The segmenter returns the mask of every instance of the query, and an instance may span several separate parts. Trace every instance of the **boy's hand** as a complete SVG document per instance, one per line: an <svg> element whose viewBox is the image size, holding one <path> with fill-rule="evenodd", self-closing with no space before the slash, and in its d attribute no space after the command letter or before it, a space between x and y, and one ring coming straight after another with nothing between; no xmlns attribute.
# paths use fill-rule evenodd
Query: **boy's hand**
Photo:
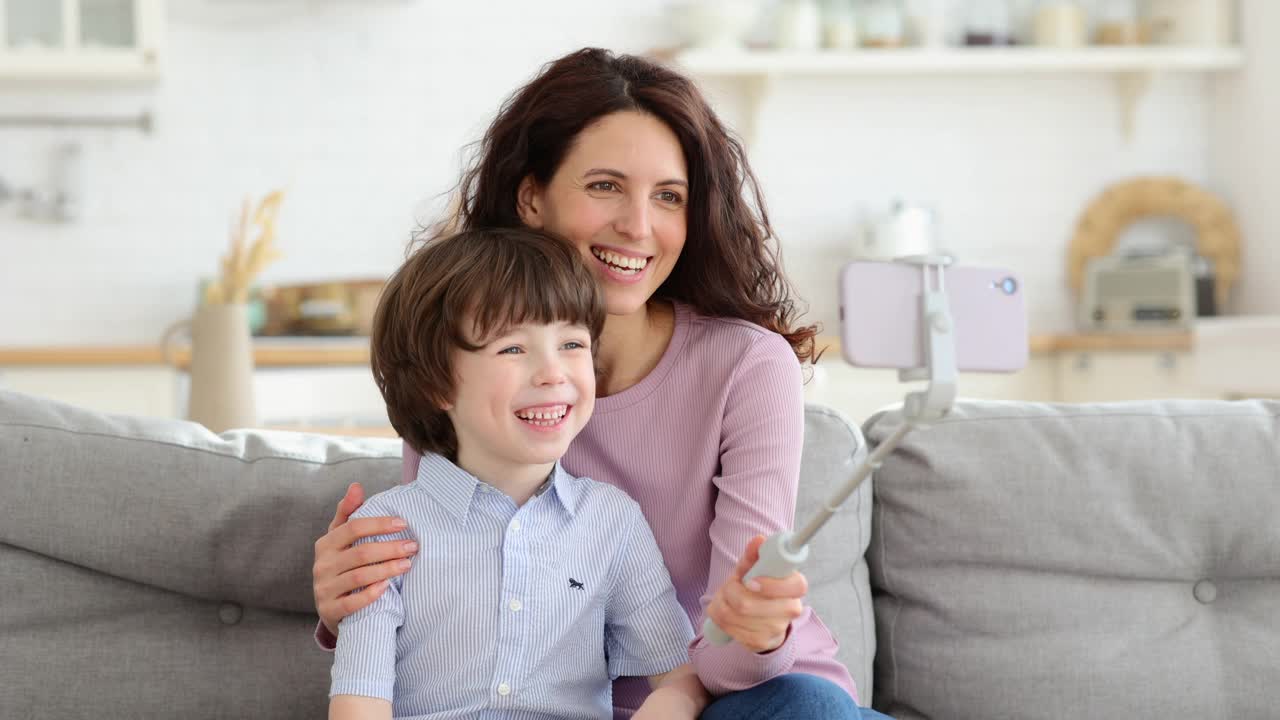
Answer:
<svg viewBox="0 0 1280 720"><path fill-rule="evenodd" d="M633 720L697 720L702 711L710 701L710 697L695 672L691 664L687 663L669 672L649 677L649 683L653 691L633 716Z"/></svg>
<svg viewBox="0 0 1280 720"><path fill-rule="evenodd" d="M807 592L807 581L801 573L795 572L784 578L757 577L744 585L743 578L759 559L759 548L765 541L764 536L756 536L750 542L731 575L716 592L705 612L723 631L747 649L759 653L772 651L785 642L792 621L800 617L804 611L803 599Z"/></svg>
<svg viewBox="0 0 1280 720"><path fill-rule="evenodd" d="M318 613L325 626L336 636L338 625L343 618L373 602L385 592L388 579L402 574L409 569L409 560L417 551L416 542L388 541L352 546L359 538L393 534L404 529L403 525L397 526L398 518L388 517L366 518L348 521L350 515L364 503L364 493L360 483L352 483L339 503L328 532L315 543L315 559L313 567L313 593ZM357 593L351 593L358 588L365 588Z"/></svg>
<svg viewBox="0 0 1280 720"><path fill-rule="evenodd" d="M328 716L330 720L390 720L393 716L392 703L384 699L350 695L335 695L331 698Z"/></svg>

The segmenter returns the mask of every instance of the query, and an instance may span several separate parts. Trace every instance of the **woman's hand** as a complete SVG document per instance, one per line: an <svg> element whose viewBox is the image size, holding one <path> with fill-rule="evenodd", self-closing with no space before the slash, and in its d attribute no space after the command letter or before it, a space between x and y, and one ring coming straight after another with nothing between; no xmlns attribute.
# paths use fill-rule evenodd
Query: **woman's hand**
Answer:
<svg viewBox="0 0 1280 720"><path fill-rule="evenodd" d="M364 503L364 494L360 483L352 483L339 503L327 533L316 541L313 571L313 592L317 610L324 625L336 636L341 619L375 601L387 588L387 579L404 573L410 566L409 560L417 551L416 542L388 541L351 546L360 538L397 533L405 528L403 521L393 517L379 517L363 518L348 522L349 516ZM365 588L357 593L351 592L358 588Z"/></svg>
<svg viewBox="0 0 1280 720"><path fill-rule="evenodd" d="M756 536L750 542L731 575L716 592L705 612L723 631L743 646L757 653L772 651L785 642L791 622L803 615L804 607L802 600L807 593L807 580L797 571L784 578L757 577L745 584L742 579L759 558L759 549L765 540L764 536Z"/></svg>

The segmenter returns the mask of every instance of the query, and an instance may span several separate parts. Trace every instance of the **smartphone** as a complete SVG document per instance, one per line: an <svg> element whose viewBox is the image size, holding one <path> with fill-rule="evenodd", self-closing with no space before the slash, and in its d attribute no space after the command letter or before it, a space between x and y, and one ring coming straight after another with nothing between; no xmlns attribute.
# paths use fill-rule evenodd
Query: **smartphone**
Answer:
<svg viewBox="0 0 1280 720"><path fill-rule="evenodd" d="M898 262L857 261L847 264L840 273L839 288L842 353L847 362L857 367L909 369L925 367L920 308L924 272L921 266ZM1029 350L1025 303L1021 283L1013 273L1000 268L953 266L945 268L943 281L953 322L958 372L1014 372L1026 366ZM930 269L930 283L936 283L936 270Z"/></svg>

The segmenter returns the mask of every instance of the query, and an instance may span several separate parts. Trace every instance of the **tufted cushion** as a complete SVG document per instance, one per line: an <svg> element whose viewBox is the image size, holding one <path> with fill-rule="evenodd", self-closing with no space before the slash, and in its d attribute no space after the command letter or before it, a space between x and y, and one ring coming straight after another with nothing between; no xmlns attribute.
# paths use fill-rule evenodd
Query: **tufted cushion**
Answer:
<svg viewBox="0 0 1280 720"><path fill-rule="evenodd" d="M286 433L230 432L219 437L192 423L107 416L0 390L0 586L5 588L0 614L0 718L51 717L313 718L325 716L331 656L319 650L312 639L316 621L310 587L313 542L323 533L347 484L359 480L371 494L399 482L400 442L388 440L344 440Z"/></svg>
<svg viewBox="0 0 1280 720"><path fill-rule="evenodd" d="M810 587L808 601L840 643L837 658L846 665L855 682L861 704L868 704L872 697L872 663L876 645L873 611L865 552L870 541L872 487L869 479L847 501L810 544L810 560L803 570ZM834 492L844 485L867 452L860 431L838 412L820 405L809 404L806 408L801 480L797 501L796 526L803 525L821 509Z"/></svg>
<svg viewBox="0 0 1280 720"><path fill-rule="evenodd" d="M1280 403L1191 401L1076 406L965 402L933 429L912 434L876 475L874 527L869 557L877 618L876 707L898 718L994 718L1275 717L1280 701L1280 503ZM881 442L901 420L891 412L871 419L865 428L871 444Z"/></svg>

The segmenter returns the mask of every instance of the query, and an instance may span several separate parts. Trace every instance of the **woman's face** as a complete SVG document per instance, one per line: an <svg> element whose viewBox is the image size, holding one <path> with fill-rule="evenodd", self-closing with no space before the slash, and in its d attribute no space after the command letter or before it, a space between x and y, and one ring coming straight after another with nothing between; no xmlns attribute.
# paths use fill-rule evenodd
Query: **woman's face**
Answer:
<svg viewBox="0 0 1280 720"><path fill-rule="evenodd" d="M609 315L626 315L639 311L670 274L678 259L686 239L688 188L686 164L677 136L660 120L648 114L629 111L608 114L580 132L549 184L540 187L529 177L521 184L518 201L522 219L527 225L559 234L575 244L601 282Z"/></svg>

